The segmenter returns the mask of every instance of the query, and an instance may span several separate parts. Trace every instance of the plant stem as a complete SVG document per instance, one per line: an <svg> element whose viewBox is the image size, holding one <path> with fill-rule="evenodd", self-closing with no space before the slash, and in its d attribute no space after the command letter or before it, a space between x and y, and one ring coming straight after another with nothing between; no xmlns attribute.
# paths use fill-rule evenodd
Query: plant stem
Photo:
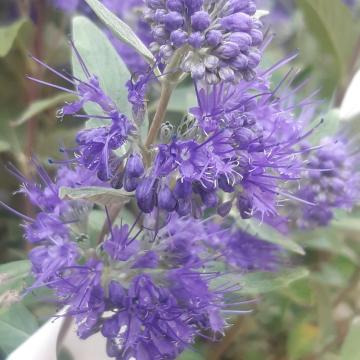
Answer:
<svg viewBox="0 0 360 360"><path fill-rule="evenodd" d="M158 106L150 128L145 145L148 148L153 144L157 137L162 123L165 117L167 108L171 97L172 92L174 88L174 85L164 80L162 88L161 94Z"/></svg>
<svg viewBox="0 0 360 360"><path fill-rule="evenodd" d="M145 143L146 148L149 148L155 141L157 137L162 123L165 117L168 105L173 91L181 80L184 74L179 67L181 61L183 56L187 53L188 49L185 45L183 48L177 50L174 54L172 60L166 67L164 72L165 76L162 82L162 86L160 98L158 106L149 131L147 139Z"/></svg>

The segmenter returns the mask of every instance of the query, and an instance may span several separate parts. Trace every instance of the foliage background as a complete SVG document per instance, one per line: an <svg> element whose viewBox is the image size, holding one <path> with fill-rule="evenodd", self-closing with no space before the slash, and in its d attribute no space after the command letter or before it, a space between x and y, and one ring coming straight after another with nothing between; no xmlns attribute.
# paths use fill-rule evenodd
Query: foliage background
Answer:
<svg viewBox="0 0 360 360"><path fill-rule="evenodd" d="M194 350L186 353L181 359L188 360L208 359L281 360L319 359L330 360L355 360L360 358L360 211L356 210L351 214L339 213L332 226L312 232L294 234L292 239L306 250L306 256L294 256L290 266L301 265L304 270L300 279L290 284L287 276L275 280L253 277L252 284L257 301L253 314L236 319L223 340L213 345L199 343ZM17 181L6 172L4 165L9 161L15 163L28 177L34 174L29 158L34 153L46 165L48 157L56 156L58 145L64 144L71 145L74 133L81 124L76 120L67 119L63 124L56 120L56 109L69 95L35 85L26 79L26 74L51 81L51 75L28 58L30 53L56 67L70 69L70 54L67 42L70 31L71 18L52 8L51 1L41 0L24 1L2 0L0 6L0 200L31 216L34 210L20 197L11 195L18 187ZM301 52L294 65L299 69L296 82L309 78L304 94L319 88L320 109L318 114L327 121L319 131L323 134L334 134L341 121L359 137L359 115L348 119L341 119L339 110L350 82L360 65L360 5L358 0L350 10L339 0L300 0L294 1L262 0L260 7L273 9L273 13L264 20L277 35L265 57L264 63L269 65L297 47ZM26 300L11 306L0 308L0 360L20 344L54 313L55 308L47 299L47 292L38 292L29 296ZM22 238L19 220L0 207L0 264L26 259L28 249ZM170 106L170 116L182 117L184 98L189 106L194 100L187 87L179 88ZM17 274L27 271L26 264L19 262L13 279L15 287L24 282ZM5 272L7 265L1 265L1 271ZM281 72L275 81L281 79Z"/></svg>

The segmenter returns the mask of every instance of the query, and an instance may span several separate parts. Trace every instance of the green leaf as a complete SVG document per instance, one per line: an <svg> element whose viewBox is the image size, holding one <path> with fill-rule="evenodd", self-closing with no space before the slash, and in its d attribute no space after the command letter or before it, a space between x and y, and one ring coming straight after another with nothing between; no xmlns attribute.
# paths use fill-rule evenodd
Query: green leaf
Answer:
<svg viewBox="0 0 360 360"><path fill-rule="evenodd" d="M179 360L202 360L204 359L203 355L198 352L194 351L191 351L189 350L184 352L176 359Z"/></svg>
<svg viewBox="0 0 360 360"><path fill-rule="evenodd" d="M122 41L132 47L141 55L151 64L155 64L155 59L151 52L145 45L137 36L129 26L121 20L97 0L85 0L102 22ZM159 76L159 71L155 69L158 74Z"/></svg>
<svg viewBox="0 0 360 360"><path fill-rule="evenodd" d="M336 108L332 109L322 116L320 117L325 121L318 127L314 133L310 138L313 143L317 145L324 137L331 137L335 136L338 132L340 125L340 110ZM320 122L320 118L319 118L314 121L315 126Z"/></svg>
<svg viewBox="0 0 360 360"><path fill-rule="evenodd" d="M20 19L8 26L0 27L0 57L5 57L10 51L22 27L29 22L27 19Z"/></svg>
<svg viewBox="0 0 360 360"><path fill-rule="evenodd" d="M60 93L46 99L42 99L34 102L30 104L28 108L15 120L11 122L11 126L17 126L21 125L25 123L32 118L47 110L51 109L57 106L62 104L67 101L72 101L76 99L74 95L66 93Z"/></svg>
<svg viewBox="0 0 360 360"><path fill-rule="evenodd" d="M237 220L237 224L242 228L251 233L259 237L263 240L280 246L287 250L294 252L301 255L305 255L304 249L292 239L286 237L271 227L263 223L260 224L258 220L254 219L244 220L238 218L240 217L234 214L234 218Z"/></svg>
<svg viewBox="0 0 360 360"><path fill-rule="evenodd" d="M107 221L105 211L102 209L94 209L89 213L88 224L88 233L90 236L90 243L93 247L97 246L99 235ZM132 213L125 207L123 207L120 212L116 218L112 223L114 225L128 224L130 227L134 226L133 233L135 233L140 230L138 226L133 224L136 222L136 216Z"/></svg>
<svg viewBox="0 0 360 360"><path fill-rule="evenodd" d="M302 306L312 306L314 302L314 296L312 288L310 285L309 276L299 280L294 283L290 284L288 288L282 289L281 293L288 298L293 302Z"/></svg>
<svg viewBox="0 0 360 360"><path fill-rule="evenodd" d="M338 229L339 229L351 232L355 232L359 233L360 231L360 225L359 218L357 217L346 217L338 220L334 220L332 226Z"/></svg>
<svg viewBox="0 0 360 360"><path fill-rule="evenodd" d="M2 140L0 140L0 153L9 151L11 149L11 145L7 142Z"/></svg>
<svg viewBox="0 0 360 360"><path fill-rule="evenodd" d="M38 324L33 314L23 305L23 304L19 303L12 306L8 309L2 309L0 312L0 348L7 354L11 353L14 350L26 340L30 336L38 329Z"/></svg>
<svg viewBox="0 0 360 360"><path fill-rule="evenodd" d="M298 0L299 7L301 8L305 16L305 20L309 29L316 39L321 50L333 57L337 66L337 72L340 78L344 79L347 75L348 71L359 32L350 10L341 0Z"/></svg>
<svg viewBox="0 0 360 360"><path fill-rule="evenodd" d="M293 269L288 269L273 273L271 272L262 272L250 273L242 275L236 274L225 274L215 281L216 286L220 285L223 283L228 285L231 284L237 285L241 288L237 293L244 295L249 295L253 296L289 287L293 283L306 277L309 275L309 271L304 268L300 267Z"/></svg>
<svg viewBox="0 0 360 360"><path fill-rule="evenodd" d="M350 228L345 228L346 221L344 218L343 227L335 225L341 225L336 221L333 222L332 226L326 229L317 229L312 231L302 232L295 233L294 235L298 241L304 248L324 252L331 254L344 256L350 260L355 264L357 264L359 260L358 256L354 248L348 245L345 238L345 231L337 231L338 228L350 231ZM360 230L356 230L356 225L354 221L354 231L360 231Z"/></svg>
<svg viewBox="0 0 360 360"><path fill-rule="evenodd" d="M74 200L84 200L105 206L109 206L113 204L126 203L131 199L131 195L125 194L120 190L116 190L111 188L93 187L72 188L62 187L59 195L61 199Z"/></svg>
<svg viewBox="0 0 360 360"><path fill-rule="evenodd" d="M292 360L296 360L305 358L305 356L311 352L318 343L320 329L309 321L305 320L298 323L293 324L295 325L290 331L288 339L287 347L289 358Z"/></svg>
<svg viewBox="0 0 360 360"><path fill-rule="evenodd" d="M176 88L173 92L168 105L167 110L178 113L183 114L187 113L190 108L197 106L197 100L195 90L193 85L188 85L184 86L180 86ZM157 101L153 101L149 107L148 112L155 112L157 108Z"/></svg>
<svg viewBox="0 0 360 360"><path fill-rule="evenodd" d="M341 354L340 359L343 360L358 360L360 352L360 317L356 317L353 321L348 334L341 350Z"/></svg>
<svg viewBox="0 0 360 360"><path fill-rule="evenodd" d="M193 107L197 105L197 101L195 91L193 86L186 86L182 87L179 87L175 89L169 103L168 110L171 111L183 113L188 111L191 107Z"/></svg>
<svg viewBox="0 0 360 360"><path fill-rule="evenodd" d="M0 294L10 290L21 290L24 286L26 278L29 276L30 268L30 262L27 260L21 260L0 265Z"/></svg>
<svg viewBox="0 0 360 360"><path fill-rule="evenodd" d="M284 270L278 273L262 273L264 272L246 274L242 277L240 277L238 282L242 288L240 292L243 294L255 295L260 294L271 292L278 289L287 288L291 284L295 282L308 276L310 272L304 268L298 268L292 269Z"/></svg>
<svg viewBox="0 0 360 360"><path fill-rule="evenodd" d="M341 360L341 359L338 355L331 353L327 353L323 356L322 360Z"/></svg>
<svg viewBox="0 0 360 360"><path fill-rule="evenodd" d="M106 95L110 97L117 106L120 112L131 118L132 110L127 98L126 82L130 79L131 76L125 64L120 57L105 34L93 23L87 17L78 16L73 19L73 40L75 45L87 67L90 73L98 77L100 84ZM86 76L74 52L73 51L72 60L73 72L76 77L85 80ZM104 113L96 103L89 103L85 105L85 111L90 115L101 115ZM103 127L105 122L101 119L100 123Z"/></svg>

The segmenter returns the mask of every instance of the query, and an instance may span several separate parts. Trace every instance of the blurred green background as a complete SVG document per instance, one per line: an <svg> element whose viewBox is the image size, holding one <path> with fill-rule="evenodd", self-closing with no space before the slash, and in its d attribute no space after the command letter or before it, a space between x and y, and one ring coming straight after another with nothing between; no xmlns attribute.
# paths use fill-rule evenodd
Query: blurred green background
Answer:
<svg viewBox="0 0 360 360"><path fill-rule="evenodd" d="M182 360L215 359L242 360L309 360L313 359L336 360L360 360L360 230L359 211L355 210L352 214L339 213L332 226L321 230L294 234L293 239L306 249L306 255L294 257L289 265L302 265L307 275L287 286L288 278L255 282L257 303L253 314L236 319L222 341L212 345L200 343L195 346L195 350L185 353ZM28 178L34 175L29 159L33 153L46 165L48 157L55 157L61 144L72 145L75 130L80 126L78 120L67 119L63 123L56 119L56 110L69 96L26 80L26 74L52 82L52 77L46 69L38 67L29 57L29 52L54 67L70 71L68 38L71 31L71 15L62 13L54 8L50 0L0 0L0 200L28 215L33 215L34 209L20 196L12 194L18 189L18 183L5 169L4 165L12 161ZM292 66L298 69L297 83L309 79L302 96L319 89L319 116L325 117L326 125L319 131L330 133L335 132L341 121L338 110L341 106L349 84L359 68L360 56L360 1L347 1L352 5L346 5L340 0L303 0L293 1L259 0L259 8L272 9L271 15L264 18L267 28L276 35L265 56L264 66L274 63L293 50L300 49L300 55ZM7 299L0 294L0 359L5 359L7 354L19 345L55 312L55 307L47 299L47 293L41 291L31 295L23 302L7 307ZM0 264L25 259L29 250L22 237L18 219L0 206ZM358 133L360 117L355 115L342 124ZM174 115L182 115L175 98L170 106ZM184 89L180 89L176 94L183 104ZM286 69L277 75L275 82L279 82ZM7 265L0 265L3 273Z"/></svg>

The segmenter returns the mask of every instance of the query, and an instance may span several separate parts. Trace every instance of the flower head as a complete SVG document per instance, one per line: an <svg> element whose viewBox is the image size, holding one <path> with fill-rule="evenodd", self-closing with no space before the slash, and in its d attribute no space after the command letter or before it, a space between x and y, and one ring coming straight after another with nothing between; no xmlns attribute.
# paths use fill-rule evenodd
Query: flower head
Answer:
<svg viewBox="0 0 360 360"><path fill-rule="evenodd" d="M316 151L308 152L304 152L307 162L307 166L306 175L300 189L298 196L303 198L312 203L314 205L309 205L303 204L298 207L300 211L296 220L297 225L303 228L311 228L328 225L333 218L335 209L339 208L349 210L360 200L360 190L359 186L360 174L357 168L359 157L358 153L352 151L352 147L350 142L339 136L339 139L329 138L322 138L321 145ZM312 146L304 143L304 150Z"/></svg>
<svg viewBox="0 0 360 360"><path fill-rule="evenodd" d="M204 79L211 84L219 83L220 81L233 82L243 79L248 80L254 77L254 71L261 59L261 54L258 48L264 39L261 31L262 23L255 18L256 6L254 2L249 0L241 1L198 1L176 0L157 1L147 0L146 5L145 17L151 26L154 41L151 45L153 51L158 53L164 63L170 62L173 56L182 55L180 66L183 71L190 73L195 81Z"/></svg>

